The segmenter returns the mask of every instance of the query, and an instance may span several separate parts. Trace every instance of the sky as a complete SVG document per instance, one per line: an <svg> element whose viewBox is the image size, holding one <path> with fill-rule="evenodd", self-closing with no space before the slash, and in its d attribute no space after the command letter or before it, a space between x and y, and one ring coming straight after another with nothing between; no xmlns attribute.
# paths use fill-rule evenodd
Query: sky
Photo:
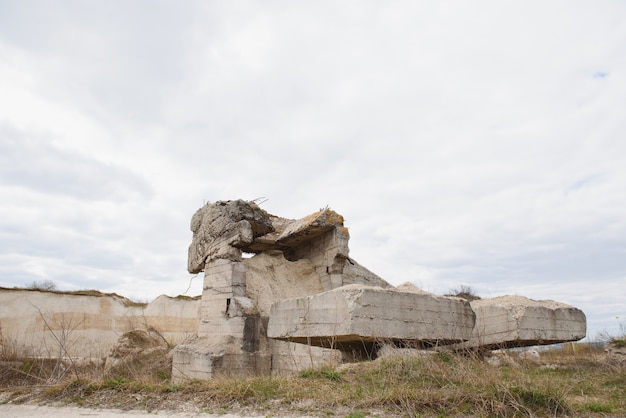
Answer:
<svg viewBox="0 0 626 418"><path fill-rule="evenodd" d="M287 218L298 219L327 206L343 215L350 231L350 256L394 285L409 282L438 295L467 285L483 298L509 294L560 301L581 308L587 316L589 337L623 331L626 319L626 2L620 0L508 1L318 1L0 0L0 286L15 288L50 279L62 290L98 289L146 302L160 295L201 294L202 277L186 273L191 215L205 203L233 199L258 200L265 211Z"/></svg>

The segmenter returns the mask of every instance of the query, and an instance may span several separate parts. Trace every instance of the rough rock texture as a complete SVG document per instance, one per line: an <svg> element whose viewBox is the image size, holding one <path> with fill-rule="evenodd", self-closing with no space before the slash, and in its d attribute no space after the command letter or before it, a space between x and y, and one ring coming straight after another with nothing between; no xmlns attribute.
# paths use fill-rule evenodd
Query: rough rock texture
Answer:
<svg viewBox="0 0 626 418"><path fill-rule="evenodd" d="M272 305L267 335L272 338L333 348L338 347L343 351L361 351L361 347L369 349L371 355L377 343L392 342L407 346L424 343L428 345L447 344L466 340L470 338L474 323L475 316L468 302L460 299L382 289L360 285L350 285L311 296L279 301Z"/></svg>
<svg viewBox="0 0 626 418"><path fill-rule="evenodd" d="M216 259L223 258L237 261L241 259L241 249L251 244L255 237L266 234L274 230L270 217L265 211L261 209L254 203L241 200L218 202L214 205L208 204L199 209L193 216L191 222L191 229L193 233L193 237L188 256L188 271L193 274L203 271L206 262Z"/></svg>
<svg viewBox="0 0 626 418"><path fill-rule="evenodd" d="M321 210L296 221L270 215L252 202L236 200L207 204L195 213L191 223L193 238L189 251L188 270L193 273L204 270L204 286L197 338L177 347L174 353L173 372L174 381L222 374L241 375L278 373L282 370L292 370L295 364L315 364L340 355L340 353L317 347L308 348L305 355L294 344L269 340L266 332L271 304L280 299L309 295L336 288L348 283L363 283L392 287L387 282L349 258L348 231L343 224L343 217L329 209ZM310 361L292 360L300 355L308 356ZM256 254L250 258L243 258L243 252Z"/></svg>
<svg viewBox="0 0 626 418"><path fill-rule="evenodd" d="M463 347L491 349L540 345L580 340L586 336L586 318L582 311L569 305L549 300L536 301L520 296L503 296L494 298L471 301L471 306L476 314L476 323L471 340L463 344Z"/></svg>

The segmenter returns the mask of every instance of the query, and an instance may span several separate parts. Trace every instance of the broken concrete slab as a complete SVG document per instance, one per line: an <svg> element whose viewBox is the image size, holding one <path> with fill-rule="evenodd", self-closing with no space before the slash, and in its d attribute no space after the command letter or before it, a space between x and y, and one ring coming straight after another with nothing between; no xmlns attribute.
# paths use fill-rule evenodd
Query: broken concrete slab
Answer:
<svg viewBox="0 0 626 418"><path fill-rule="evenodd" d="M550 300L534 300L519 296L503 296L487 299L481 299L470 302L472 308L476 314L476 324L470 340L458 346L465 348L495 349L552 344L580 340L586 336L586 317L582 311L572 306Z"/></svg>
<svg viewBox="0 0 626 418"><path fill-rule="evenodd" d="M407 345L416 344L437 345L463 341L469 339L474 326L475 316L468 302L460 299L434 296L358 285L349 285L316 295L279 301L272 305L267 332L269 337L284 340L325 347L338 347L343 351L375 350L374 344L384 342L393 342Z"/></svg>
<svg viewBox="0 0 626 418"><path fill-rule="evenodd" d="M255 237L264 235L274 230L269 214L260 208L253 202L238 200L222 201L213 204L208 203L197 211L192 217L190 226L194 236L188 252L188 271L193 274L201 272L204 268L206 261L221 258L237 261L241 259L241 249L251 244Z"/></svg>
<svg viewBox="0 0 626 418"><path fill-rule="evenodd" d="M349 237L348 230L343 226L344 218L331 209L324 209L297 220L291 220L274 216L272 218L273 231L256 240L249 248L252 252L259 252L275 248L292 248L297 247L318 237L326 232L339 228L346 237ZM347 257L347 239L342 244L343 251Z"/></svg>

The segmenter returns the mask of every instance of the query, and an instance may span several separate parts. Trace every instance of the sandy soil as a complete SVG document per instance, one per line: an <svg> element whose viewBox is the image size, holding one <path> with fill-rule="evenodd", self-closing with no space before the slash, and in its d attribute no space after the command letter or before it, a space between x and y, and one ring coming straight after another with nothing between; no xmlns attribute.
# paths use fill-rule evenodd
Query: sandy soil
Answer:
<svg viewBox="0 0 626 418"><path fill-rule="evenodd" d="M240 415L224 414L218 415L195 412L179 412L157 411L148 412L144 411L128 411L109 409L93 409L74 407L63 407L45 406L22 404L18 405L4 404L0 406L0 417L6 418L56 417L69 418L89 417L110 418L151 416L152 417L191 418L195 417L208 418L237 418L241 417ZM260 418L265 416L263 415L249 417Z"/></svg>

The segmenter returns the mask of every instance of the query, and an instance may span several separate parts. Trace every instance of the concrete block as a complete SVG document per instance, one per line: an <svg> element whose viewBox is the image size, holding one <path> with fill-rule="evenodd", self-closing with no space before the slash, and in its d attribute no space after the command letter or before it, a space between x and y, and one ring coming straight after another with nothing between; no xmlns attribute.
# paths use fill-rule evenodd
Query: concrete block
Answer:
<svg viewBox="0 0 626 418"><path fill-rule="evenodd" d="M204 286L204 290L213 289L217 292L223 293L228 291L237 292L236 288L242 289L238 292L245 292L245 267L243 263L220 259L209 262L205 271ZM238 294L235 296L245 296L243 293L242 294Z"/></svg>
<svg viewBox="0 0 626 418"><path fill-rule="evenodd" d="M461 345L463 347L492 349L552 344L580 340L586 336L586 316L581 310L569 305L549 300L536 301L520 296L503 296L494 298L471 301L472 308L476 314L476 323L471 340Z"/></svg>
<svg viewBox="0 0 626 418"><path fill-rule="evenodd" d="M367 350L372 349L372 343L387 341L407 344L420 343L431 345L463 341L469 339L474 326L475 316L468 302L457 298L450 298L357 285L349 285L316 295L279 301L271 306L267 335L271 338L327 347L339 348L343 350L356 350L361 345Z"/></svg>
<svg viewBox="0 0 626 418"><path fill-rule="evenodd" d="M297 372L308 369L317 369L323 367L331 367L339 365L343 363L343 356L341 351L334 349L288 342L287 341L271 340L272 366L272 376L281 376L292 375Z"/></svg>
<svg viewBox="0 0 626 418"><path fill-rule="evenodd" d="M269 376L271 372L271 354L259 352L244 352L238 351L221 343L214 338L198 337L183 344L178 345L173 351L172 366L172 380L174 384L196 379L207 380L217 376Z"/></svg>
<svg viewBox="0 0 626 418"><path fill-rule="evenodd" d="M200 343L201 339L195 338L196 345L191 342L185 344L181 344L176 347L173 352L172 363L172 383L177 384L190 380L206 380L211 379L214 375L213 366L214 356L214 350L206 348Z"/></svg>

